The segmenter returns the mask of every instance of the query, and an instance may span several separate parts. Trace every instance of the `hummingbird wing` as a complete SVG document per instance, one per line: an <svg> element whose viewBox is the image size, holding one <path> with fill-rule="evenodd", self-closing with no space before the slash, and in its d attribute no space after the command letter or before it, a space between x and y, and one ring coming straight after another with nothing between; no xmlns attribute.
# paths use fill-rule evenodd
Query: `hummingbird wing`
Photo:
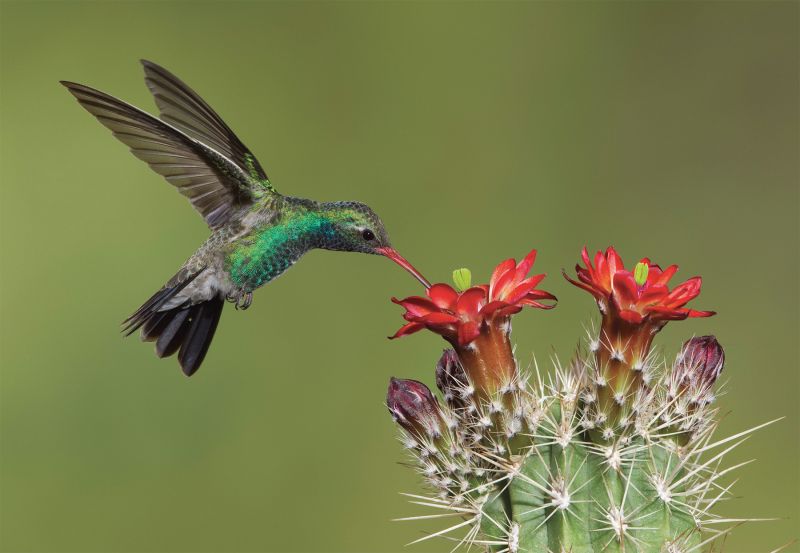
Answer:
<svg viewBox="0 0 800 553"><path fill-rule="evenodd" d="M201 213L209 227L216 229L224 225L240 206L251 204L264 194L264 188L237 164L216 150L191 137L168 123L156 118L137 108L107 94L87 86L65 81L60 81L76 98L82 106L113 132L114 136L127 145L135 156L146 162L191 201L192 205Z"/></svg>
<svg viewBox="0 0 800 553"><path fill-rule="evenodd" d="M162 119L192 137L210 146L231 160L257 180L269 191L274 192L267 175L256 158L214 110L194 91L176 76L164 68L148 60L141 60L145 74L145 81L154 97Z"/></svg>

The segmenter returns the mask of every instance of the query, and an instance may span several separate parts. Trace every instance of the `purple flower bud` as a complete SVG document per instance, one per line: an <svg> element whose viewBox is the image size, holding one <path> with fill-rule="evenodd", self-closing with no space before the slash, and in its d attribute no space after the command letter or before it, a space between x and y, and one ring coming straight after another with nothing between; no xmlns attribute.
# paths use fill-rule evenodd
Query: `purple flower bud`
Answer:
<svg viewBox="0 0 800 553"><path fill-rule="evenodd" d="M466 373L456 352L452 349L446 349L443 353L436 365L436 382L437 386L444 396L445 401L450 405L456 407L463 406L464 392L468 385L468 379Z"/></svg>
<svg viewBox="0 0 800 553"><path fill-rule="evenodd" d="M400 424L404 429L412 434L433 437L441 436L442 421L438 402L433 396L429 388L424 384L415 380L399 379L391 377L387 394L387 405L394 420Z"/></svg>
<svg viewBox="0 0 800 553"><path fill-rule="evenodd" d="M676 368L684 384L706 390L711 388L723 370L725 357L723 348L714 336L703 336L690 339L684 345Z"/></svg>

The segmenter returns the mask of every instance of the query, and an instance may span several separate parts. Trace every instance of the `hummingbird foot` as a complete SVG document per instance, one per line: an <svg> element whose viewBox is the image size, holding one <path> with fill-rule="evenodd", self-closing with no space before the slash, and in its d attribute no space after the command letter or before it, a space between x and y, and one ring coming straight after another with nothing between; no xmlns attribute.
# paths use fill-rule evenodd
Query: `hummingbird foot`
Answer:
<svg viewBox="0 0 800 553"><path fill-rule="evenodd" d="M249 308L252 303L253 293L251 292L244 292L240 290L238 291L227 295L226 300L234 304L235 310L245 310Z"/></svg>

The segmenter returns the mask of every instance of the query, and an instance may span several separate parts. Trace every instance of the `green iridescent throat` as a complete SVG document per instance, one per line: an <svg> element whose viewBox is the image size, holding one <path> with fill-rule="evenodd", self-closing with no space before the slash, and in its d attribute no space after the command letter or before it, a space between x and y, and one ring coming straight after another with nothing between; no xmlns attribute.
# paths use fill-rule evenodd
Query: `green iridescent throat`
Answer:
<svg viewBox="0 0 800 553"><path fill-rule="evenodd" d="M282 222L272 226L254 231L250 239L232 251L227 258L228 272L233 283L245 289L252 290L272 280L281 274L299 259L307 251L335 238L335 229L330 217L319 212L310 211L284 217Z"/></svg>

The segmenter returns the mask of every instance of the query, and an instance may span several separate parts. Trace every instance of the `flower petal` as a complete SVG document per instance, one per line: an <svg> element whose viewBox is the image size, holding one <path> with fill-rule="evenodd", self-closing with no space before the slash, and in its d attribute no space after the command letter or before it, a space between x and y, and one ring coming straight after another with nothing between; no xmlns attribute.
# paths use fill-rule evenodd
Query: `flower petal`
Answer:
<svg viewBox="0 0 800 553"><path fill-rule="evenodd" d="M389 337L389 339L394 339L409 335L419 331L425 328L423 324L415 322L410 322L399 329L394 335Z"/></svg>
<svg viewBox="0 0 800 553"><path fill-rule="evenodd" d="M462 293L457 301L456 310L461 320L476 319L480 310L483 306L486 300L486 293L484 289L480 287L473 287Z"/></svg>
<svg viewBox="0 0 800 553"><path fill-rule="evenodd" d="M552 294L543 290L537 290L539 289L530 291L523 299L523 302L527 300L534 299L546 299L556 301L558 301L558 298Z"/></svg>
<svg viewBox="0 0 800 553"><path fill-rule="evenodd" d="M535 261L537 253L537 249L532 249L526 256L526 257L517 264L515 272L515 280L520 281L524 279L532 267Z"/></svg>
<svg viewBox="0 0 800 553"><path fill-rule="evenodd" d="M392 302L402 306L410 313L415 316L421 316L434 311L439 311L439 308L431 301L429 299L418 296L411 296L401 300L393 297Z"/></svg>
<svg viewBox="0 0 800 553"><path fill-rule="evenodd" d="M710 317L718 314L714 311L701 311L697 310L689 309L688 317L692 318L703 317Z"/></svg>
<svg viewBox="0 0 800 553"><path fill-rule="evenodd" d="M643 316L639 313L635 311L626 309L624 310L620 310L619 313L620 318L630 323L637 324L643 322Z"/></svg>
<svg viewBox="0 0 800 553"><path fill-rule="evenodd" d="M443 283L438 283L433 285L427 290L427 294L431 300L438 308L454 311L457 299L458 299L458 294L450 285Z"/></svg>
<svg viewBox="0 0 800 553"><path fill-rule="evenodd" d="M502 308L508 306L507 302L494 300L490 302L483 306L480 310L480 314L485 317L489 317L493 315L497 310Z"/></svg>
<svg viewBox="0 0 800 553"><path fill-rule="evenodd" d="M480 324L476 321L469 321L459 325L458 330L458 341L460 346L465 346L480 335Z"/></svg>
<svg viewBox="0 0 800 553"><path fill-rule="evenodd" d="M512 257L502 262L496 266L491 276L489 285L490 295L492 294L498 280L509 271L513 270L515 266L515 261Z"/></svg>
<svg viewBox="0 0 800 553"><path fill-rule="evenodd" d="M517 285L514 289L509 291L504 300L508 303L512 304L516 303L529 293L532 292L545 275L535 275L537 276L526 279Z"/></svg>
<svg viewBox="0 0 800 553"><path fill-rule="evenodd" d="M615 302L620 310L625 310L630 309L638 303L638 289L633 275L627 271L621 271L613 274L614 292L613 294Z"/></svg>
<svg viewBox="0 0 800 553"><path fill-rule="evenodd" d="M608 265L609 275L612 279L616 272L625 270L623 262L620 256L612 246L609 246L606 251L606 257ZM648 264L649 266L649 260L647 260Z"/></svg>
<svg viewBox="0 0 800 553"><path fill-rule="evenodd" d="M510 270L501 275L490 289L490 300L502 300L504 301L514 282L515 272L514 270Z"/></svg>
<svg viewBox="0 0 800 553"><path fill-rule="evenodd" d="M702 281L701 277L692 277L672 290L663 303L672 307L681 307L699 295L701 289Z"/></svg>
<svg viewBox="0 0 800 553"><path fill-rule="evenodd" d="M537 301L525 299L517 305L521 305L547 310L552 309L556 307L556 304L543 304Z"/></svg>
<svg viewBox="0 0 800 553"><path fill-rule="evenodd" d="M657 275L657 278L653 282L653 284L658 285L662 285L666 286L670 280L678 270L678 265L672 265L667 267L664 271Z"/></svg>
<svg viewBox="0 0 800 553"><path fill-rule="evenodd" d="M566 280L567 280L572 284L580 288L585 290L591 294L597 299L607 298L608 295L602 290L597 288L592 285L582 282L571 279L563 269L562 274Z"/></svg>
<svg viewBox="0 0 800 553"><path fill-rule="evenodd" d="M587 248L588 247L584 246L581 252L581 257L584 264L587 269L592 269L592 265L589 257Z"/></svg>
<svg viewBox="0 0 800 553"><path fill-rule="evenodd" d="M433 325L437 326L455 324L459 322L459 318L449 313L439 312L433 312L418 318L417 320L428 325Z"/></svg>
<svg viewBox="0 0 800 553"><path fill-rule="evenodd" d="M604 256L602 252L598 251L595 255L594 264L594 270L590 273L592 280L596 282L601 286L608 289L610 292L610 280L607 261L606 257Z"/></svg>
<svg viewBox="0 0 800 553"><path fill-rule="evenodd" d="M649 285L641 291L638 301L642 304L652 304L659 303L668 296L669 291L667 287L662 285Z"/></svg>
<svg viewBox="0 0 800 553"><path fill-rule="evenodd" d="M650 318L654 320L664 320L668 321L673 320L683 320L687 318L689 314L689 309L673 308L658 305L656 306L649 306L644 309L650 314Z"/></svg>
<svg viewBox="0 0 800 553"><path fill-rule="evenodd" d="M501 308L496 311L494 315L496 317L504 317L512 315L519 312L524 308L520 305L508 305Z"/></svg>

